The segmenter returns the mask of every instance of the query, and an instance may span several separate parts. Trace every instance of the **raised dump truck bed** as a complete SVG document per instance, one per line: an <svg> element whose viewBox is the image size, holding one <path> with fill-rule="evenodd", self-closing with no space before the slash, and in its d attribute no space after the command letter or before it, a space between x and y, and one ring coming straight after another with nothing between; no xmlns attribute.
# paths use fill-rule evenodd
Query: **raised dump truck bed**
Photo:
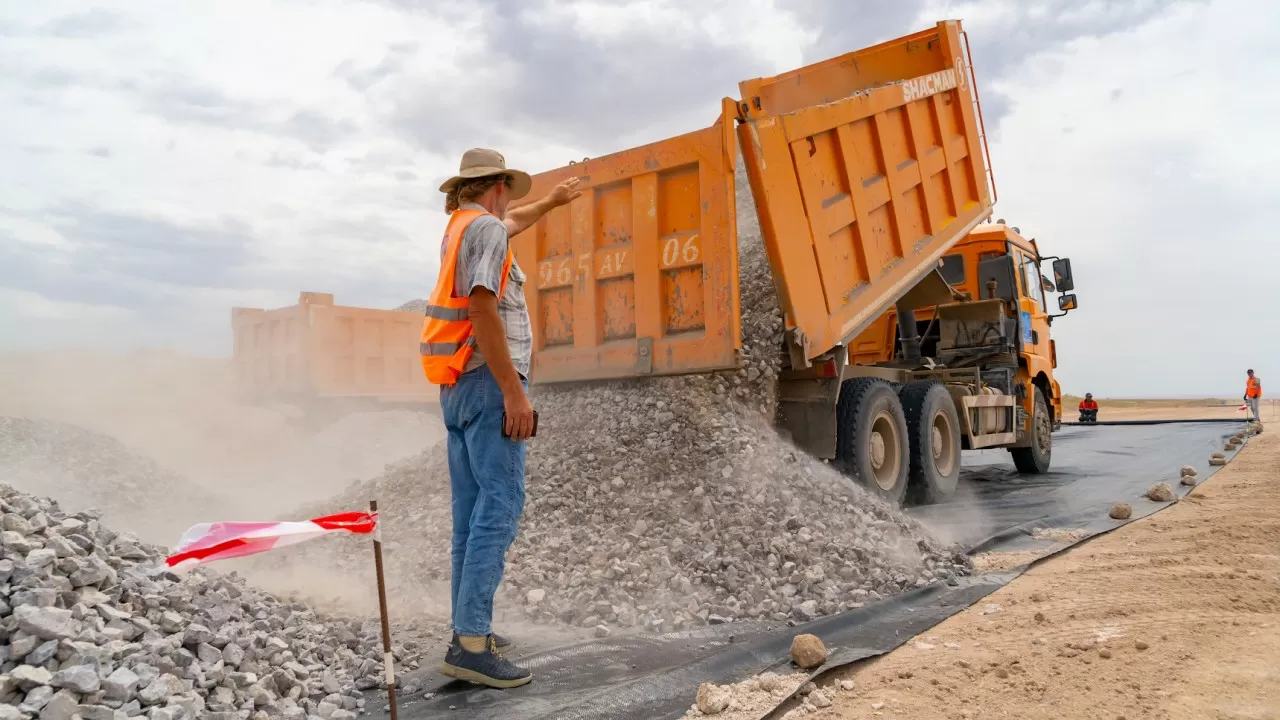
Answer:
<svg viewBox="0 0 1280 720"><path fill-rule="evenodd" d="M708 128L536 175L530 198L539 197L563 180L578 175L585 193L569 205L555 209L512 241L517 260L529 278L524 287L534 334L532 380L537 383L697 372L735 367L741 346L734 189L735 152L730 101L718 121Z"/></svg>
<svg viewBox="0 0 1280 720"><path fill-rule="evenodd" d="M798 366L857 335L931 271L943 253L992 211L976 107L970 92L969 68L960 59L959 23L943 22L932 29L774 77L742 82L742 101L724 100L720 118L709 128L536 175L533 198L572 174L584 179L584 196L554 211L513 240L517 258L530 278L526 286L535 338L534 383L698 372L736 367L741 346L734 205L735 123L781 304Z"/></svg>
<svg viewBox="0 0 1280 720"><path fill-rule="evenodd" d="M931 29L780 75L742 82L739 136L786 324L793 365L799 366L860 334L934 268L944 253L991 213L993 198L988 189L979 118L968 65L963 62L959 22L944 22Z"/></svg>

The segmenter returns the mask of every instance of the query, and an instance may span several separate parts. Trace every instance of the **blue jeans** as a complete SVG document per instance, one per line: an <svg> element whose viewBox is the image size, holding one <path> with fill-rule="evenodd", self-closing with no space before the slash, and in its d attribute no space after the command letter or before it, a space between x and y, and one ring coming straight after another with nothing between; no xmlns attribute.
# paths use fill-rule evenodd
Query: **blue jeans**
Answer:
<svg viewBox="0 0 1280 720"><path fill-rule="evenodd" d="M494 598L503 574L505 553L515 538L525 499L525 444L505 438L502 433L503 394L486 364L461 375L456 385L442 387L441 402L447 433L448 462L452 496L452 627L461 636L484 636L491 632Z"/></svg>

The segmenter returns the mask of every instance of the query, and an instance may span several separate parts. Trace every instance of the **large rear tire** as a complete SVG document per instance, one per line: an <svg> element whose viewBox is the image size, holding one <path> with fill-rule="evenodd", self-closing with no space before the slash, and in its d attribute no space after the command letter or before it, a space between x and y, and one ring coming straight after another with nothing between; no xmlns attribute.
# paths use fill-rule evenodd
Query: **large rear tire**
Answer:
<svg viewBox="0 0 1280 720"><path fill-rule="evenodd" d="M961 463L961 450L960 423L953 399L943 384L937 381L916 381L903 386L899 394L904 410L909 441L909 498L913 504L931 504L947 499L954 494L958 485Z"/></svg>
<svg viewBox="0 0 1280 720"><path fill-rule="evenodd" d="M1009 450L1016 467L1020 474L1043 474L1049 470L1052 451L1052 425L1047 402L1041 390L1038 386L1035 390L1035 401L1031 427L1031 443L1029 447L1013 448Z"/></svg>
<svg viewBox="0 0 1280 720"><path fill-rule="evenodd" d="M870 491L893 504L901 504L907 492L909 464L907 426L901 402L893 387L883 380L872 378L853 378L842 383L837 409L837 441L836 456L837 466L846 474L855 478Z"/></svg>

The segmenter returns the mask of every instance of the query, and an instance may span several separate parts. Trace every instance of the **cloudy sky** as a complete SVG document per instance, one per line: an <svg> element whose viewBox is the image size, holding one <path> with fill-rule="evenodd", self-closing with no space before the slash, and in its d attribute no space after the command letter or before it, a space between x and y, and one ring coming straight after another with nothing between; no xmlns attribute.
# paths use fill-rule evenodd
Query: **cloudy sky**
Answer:
<svg viewBox="0 0 1280 720"><path fill-rule="evenodd" d="M1065 389L1106 395L1239 394L1246 365L1280 384L1280 336L1264 315L1280 305L1280 249L1271 210L1280 208L1280 147L1270 130L1280 113L1280 52L1271 35L1280 24L1280 4L1267 0L900 0L698 0L561 0L263 0L83 2L53 0L0 7L0 349L89 346L123 350L164 346L204 355L230 352L229 308L291 305L299 290L333 291L340 303L385 308L425 294L434 278L435 248L445 219L436 187L468 146L500 147L511 163L536 172L708 125L738 81L789 69L954 18L963 19L971 37L1000 196L997 212L1053 253L1073 257L1080 309L1054 326Z"/></svg>

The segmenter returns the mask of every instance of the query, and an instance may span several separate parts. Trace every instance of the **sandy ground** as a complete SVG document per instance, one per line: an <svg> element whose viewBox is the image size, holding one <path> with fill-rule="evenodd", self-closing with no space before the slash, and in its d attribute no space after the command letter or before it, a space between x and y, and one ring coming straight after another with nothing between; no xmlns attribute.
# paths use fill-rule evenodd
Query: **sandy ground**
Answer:
<svg viewBox="0 0 1280 720"><path fill-rule="evenodd" d="M989 597L886 656L831 674L819 683L827 687L851 679L854 690L834 693L834 705L807 716L816 720L887 718L1161 719L1280 719L1280 437L1268 433L1256 438L1232 463L1176 506L1078 546L1039 565Z"/></svg>

